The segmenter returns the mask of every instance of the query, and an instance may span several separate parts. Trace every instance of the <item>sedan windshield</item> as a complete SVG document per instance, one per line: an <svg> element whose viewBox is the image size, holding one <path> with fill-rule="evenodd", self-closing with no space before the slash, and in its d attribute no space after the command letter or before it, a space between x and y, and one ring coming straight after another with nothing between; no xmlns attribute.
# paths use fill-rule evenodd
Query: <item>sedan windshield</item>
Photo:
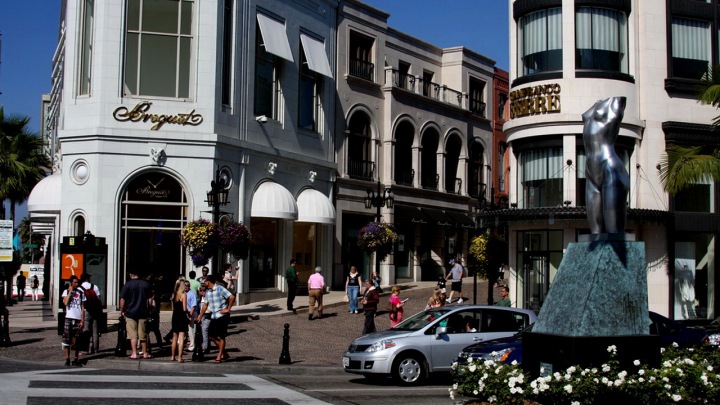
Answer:
<svg viewBox="0 0 720 405"><path fill-rule="evenodd" d="M444 308L437 308L418 313L404 320L393 328L393 330L399 330L414 331L422 329L429 325L429 324L442 317L453 309L451 308L446 309Z"/></svg>

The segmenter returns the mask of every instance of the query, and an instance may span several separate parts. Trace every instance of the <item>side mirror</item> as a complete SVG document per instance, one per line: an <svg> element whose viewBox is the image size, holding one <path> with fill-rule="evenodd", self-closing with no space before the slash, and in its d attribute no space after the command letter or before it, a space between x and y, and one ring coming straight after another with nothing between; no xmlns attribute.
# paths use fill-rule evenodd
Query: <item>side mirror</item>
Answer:
<svg viewBox="0 0 720 405"><path fill-rule="evenodd" d="M447 327L438 327L436 330L435 335L436 339L440 339L440 335L447 334Z"/></svg>

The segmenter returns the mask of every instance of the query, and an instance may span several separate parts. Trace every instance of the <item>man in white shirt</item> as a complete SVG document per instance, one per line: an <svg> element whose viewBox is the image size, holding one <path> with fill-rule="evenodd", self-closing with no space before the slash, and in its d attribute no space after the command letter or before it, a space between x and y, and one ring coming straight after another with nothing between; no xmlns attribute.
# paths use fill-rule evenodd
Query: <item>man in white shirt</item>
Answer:
<svg viewBox="0 0 720 405"><path fill-rule="evenodd" d="M450 294L446 301L447 303L451 303L453 298L454 293L458 293L458 304L463 304L462 291L462 280L464 273L464 269L462 265L455 260L457 259L451 258L449 263L452 267L445 280L452 279L451 290Z"/></svg>
<svg viewBox="0 0 720 405"><path fill-rule="evenodd" d="M64 350L66 358L65 366L71 366L70 353L72 345L76 347L75 355L75 359L71 365L81 366L79 359L79 350L77 350L76 340L82 330L84 321L84 305L85 297L82 291L79 287L79 281L76 275L71 275L68 289L64 290L62 296L65 309L65 319L64 330L62 338L62 346Z"/></svg>

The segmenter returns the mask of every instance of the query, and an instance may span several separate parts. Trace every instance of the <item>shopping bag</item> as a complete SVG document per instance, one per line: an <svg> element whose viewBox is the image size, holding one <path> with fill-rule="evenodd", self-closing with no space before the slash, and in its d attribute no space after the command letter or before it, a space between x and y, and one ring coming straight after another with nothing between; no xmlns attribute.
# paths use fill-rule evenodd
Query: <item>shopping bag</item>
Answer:
<svg viewBox="0 0 720 405"><path fill-rule="evenodd" d="M349 298L348 294L345 294L343 298L343 302L347 302L345 303L349 302Z"/></svg>

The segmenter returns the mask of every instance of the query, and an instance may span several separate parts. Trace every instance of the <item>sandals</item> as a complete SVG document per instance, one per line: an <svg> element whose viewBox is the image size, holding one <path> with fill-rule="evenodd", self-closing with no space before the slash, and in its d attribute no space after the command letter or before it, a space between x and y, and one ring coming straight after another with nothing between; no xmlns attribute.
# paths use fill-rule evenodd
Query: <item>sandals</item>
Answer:
<svg viewBox="0 0 720 405"><path fill-rule="evenodd" d="M214 364L218 364L222 363L222 360L216 359L214 359L213 362Z"/></svg>

